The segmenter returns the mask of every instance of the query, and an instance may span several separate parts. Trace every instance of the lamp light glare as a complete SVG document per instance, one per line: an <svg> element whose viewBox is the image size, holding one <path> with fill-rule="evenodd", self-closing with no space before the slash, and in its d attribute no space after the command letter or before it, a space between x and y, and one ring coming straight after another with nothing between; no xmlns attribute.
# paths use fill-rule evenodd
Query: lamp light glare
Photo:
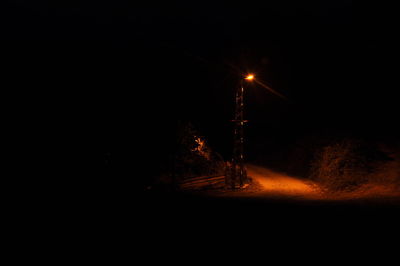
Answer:
<svg viewBox="0 0 400 266"><path fill-rule="evenodd" d="M252 74L250 74L246 76L245 79L250 81L254 79L254 75Z"/></svg>

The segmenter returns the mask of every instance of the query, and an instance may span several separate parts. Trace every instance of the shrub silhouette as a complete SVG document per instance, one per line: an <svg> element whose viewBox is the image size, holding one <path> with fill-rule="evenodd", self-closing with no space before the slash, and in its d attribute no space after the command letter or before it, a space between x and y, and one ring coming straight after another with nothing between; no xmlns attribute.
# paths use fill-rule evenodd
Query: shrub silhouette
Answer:
<svg viewBox="0 0 400 266"><path fill-rule="evenodd" d="M224 160L222 158L217 152L212 151L204 137L196 130L192 124L188 123L179 126L178 130L177 147L177 151L175 159L175 173L178 179L180 180L193 177L205 175L210 175L223 174L225 166Z"/></svg>
<svg viewBox="0 0 400 266"><path fill-rule="evenodd" d="M325 146L317 152L315 157L311 164L311 179L315 181L326 191L333 192L352 191L369 182L373 178L373 174L376 170L380 162L387 160L387 156L376 148L361 141L357 140L344 140Z"/></svg>

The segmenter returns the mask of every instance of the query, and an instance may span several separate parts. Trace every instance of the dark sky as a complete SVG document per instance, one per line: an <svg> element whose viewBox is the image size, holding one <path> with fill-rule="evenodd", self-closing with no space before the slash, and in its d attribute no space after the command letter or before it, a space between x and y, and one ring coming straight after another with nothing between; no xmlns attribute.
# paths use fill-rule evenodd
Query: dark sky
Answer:
<svg viewBox="0 0 400 266"><path fill-rule="evenodd" d="M6 76L12 80L11 87L32 94L27 87L36 87L35 97L48 100L38 106L54 125L54 131L62 131L88 142L99 154L110 153L118 163L126 166L136 153L151 160L170 148L168 139L172 138L177 120L190 121L206 136L213 147L228 158L232 139L230 120L233 114L233 94L242 72L253 71L258 78L286 96L290 101L283 101L260 87L252 85L246 88L246 116L250 121L247 129L249 151L260 141L268 139L280 143L318 132L324 132L378 136L394 135L397 121L395 87L390 81L393 74L387 66L393 46L382 38L380 25L374 22L375 18L353 17L352 0L299 1L281 0L260 3L247 1L240 4L229 1L167 1L163 3L140 1L6 1L7 7L1 9L1 35Z"/></svg>

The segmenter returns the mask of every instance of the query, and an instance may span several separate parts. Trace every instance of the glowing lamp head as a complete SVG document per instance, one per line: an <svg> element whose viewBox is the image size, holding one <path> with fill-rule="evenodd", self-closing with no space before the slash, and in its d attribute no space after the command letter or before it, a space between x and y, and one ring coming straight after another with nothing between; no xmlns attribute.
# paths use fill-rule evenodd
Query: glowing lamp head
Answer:
<svg viewBox="0 0 400 266"><path fill-rule="evenodd" d="M249 81L252 81L254 79L254 75L252 74L250 74L246 76L245 79Z"/></svg>

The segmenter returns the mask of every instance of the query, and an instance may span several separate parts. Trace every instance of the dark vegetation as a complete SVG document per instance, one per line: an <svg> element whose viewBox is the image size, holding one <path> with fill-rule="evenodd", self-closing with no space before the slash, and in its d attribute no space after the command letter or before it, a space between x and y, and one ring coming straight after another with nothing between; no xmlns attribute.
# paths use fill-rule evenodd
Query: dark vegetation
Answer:
<svg viewBox="0 0 400 266"><path fill-rule="evenodd" d="M379 182L384 184L391 183L389 176L380 180L376 178L380 171L383 171L382 166L395 159L389 157L386 153L382 152L376 145L370 144L360 140L345 139L341 141L330 144L321 148L316 151L314 158L311 162L310 173L310 178L322 186L322 189L332 192L349 191L355 190L366 184L371 183Z"/></svg>
<svg viewBox="0 0 400 266"><path fill-rule="evenodd" d="M224 160L220 154L212 150L210 146L208 145L206 137L201 134L191 123L187 123L179 122L176 131L174 147L170 156L170 165L155 181L155 186L159 188L173 186L187 179L203 176L208 176L223 175L225 172L225 164Z"/></svg>
<svg viewBox="0 0 400 266"><path fill-rule="evenodd" d="M399 147L398 143L395 139L389 140L370 139L366 137L351 137L345 134L340 136L328 135L311 135L303 137L284 144L279 143L275 144L268 143L260 146L257 151L260 155L254 159L255 163L263 165L272 169L305 179L309 179L320 185L322 190L326 192L348 192L357 190L366 185L377 185L391 187L397 187L400 182L400 172ZM262 151L267 149L269 144L271 154L262 154Z"/></svg>

